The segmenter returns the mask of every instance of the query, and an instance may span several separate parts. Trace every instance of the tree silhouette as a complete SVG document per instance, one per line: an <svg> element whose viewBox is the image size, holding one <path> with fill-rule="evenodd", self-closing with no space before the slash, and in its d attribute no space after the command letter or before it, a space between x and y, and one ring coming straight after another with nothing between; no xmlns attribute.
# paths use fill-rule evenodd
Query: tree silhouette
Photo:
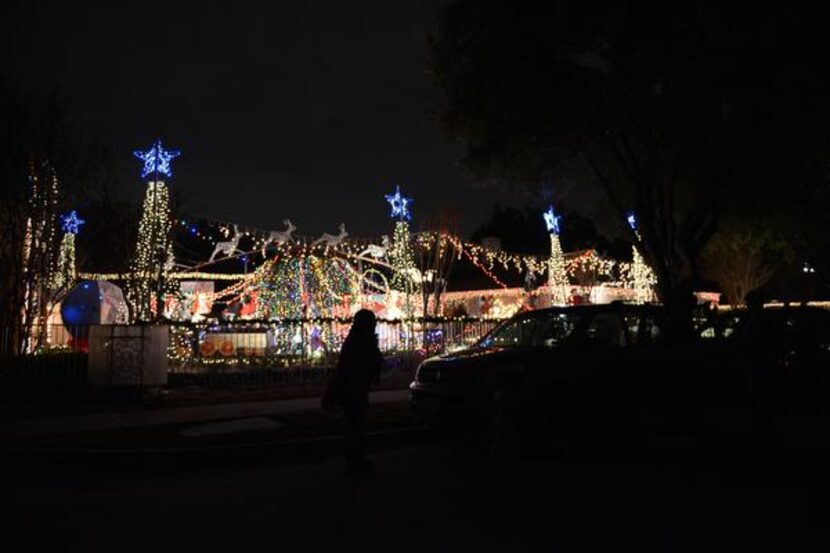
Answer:
<svg viewBox="0 0 830 553"><path fill-rule="evenodd" d="M582 186L599 188L611 205L619 227L623 227L627 211L636 211L641 239L637 247L655 271L662 300L682 307L696 275L698 254L715 231L724 196L733 189L751 185L754 194L764 197L787 181L773 178L791 169L791 155L826 127L828 112L826 105L827 82L814 78L828 39L820 27L818 13L748 10L707 3L644 5L557 1L531 6L501 1L459 0L440 10L430 39L432 75L444 94L437 119L447 134L466 145L465 165L476 178L521 183L538 182L568 175Z"/></svg>

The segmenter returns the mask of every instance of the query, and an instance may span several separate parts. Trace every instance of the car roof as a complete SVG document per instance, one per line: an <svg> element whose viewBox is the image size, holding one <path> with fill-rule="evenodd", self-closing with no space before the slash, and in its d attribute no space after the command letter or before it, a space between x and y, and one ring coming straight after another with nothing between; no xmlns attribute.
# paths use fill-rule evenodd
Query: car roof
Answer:
<svg viewBox="0 0 830 553"><path fill-rule="evenodd" d="M822 307L793 304L791 305L784 305L766 306L759 312L762 316L775 317L792 314L814 314L823 317L830 315L828 309ZM738 309L731 309L723 312L723 314L733 314L745 316L751 313L751 310L744 308Z"/></svg>
<svg viewBox="0 0 830 553"><path fill-rule="evenodd" d="M600 304L578 305L552 307L523 312L515 316L543 316L563 313L582 314L591 314L601 312L653 312L661 310L663 306L654 304L631 304L614 302L607 304Z"/></svg>

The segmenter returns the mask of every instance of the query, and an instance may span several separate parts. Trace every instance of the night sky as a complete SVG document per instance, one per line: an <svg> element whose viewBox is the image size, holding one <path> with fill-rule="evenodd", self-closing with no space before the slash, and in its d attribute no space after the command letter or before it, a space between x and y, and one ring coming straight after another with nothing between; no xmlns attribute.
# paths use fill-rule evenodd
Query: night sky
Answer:
<svg viewBox="0 0 830 553"><path fill-rule="evenodd" d="M464 229L471 232L489 213L498 193L466 183L457 161L461 148L448 142L430 120L440 95L426 74L427 50L425 38L437 1L316 2L289 3L203 2L194 10L172 3L122 2L28 2L23 6L5 7L0 28L1 74L30 91L43 92L55 88L70 97L81 127L111 147L119 157L130 197L139 199L144 189L139 178L140 164L130 152L147 147L156 137L184 153L174 163L173 187L183 195L186 211L209 218L263 228L282 228L282 219L291 217L302 235L334 231L342 221L353 236L388 232L391 225L384 196L397 183L414 199L415 224L439 208L462 208Z"/></svg>

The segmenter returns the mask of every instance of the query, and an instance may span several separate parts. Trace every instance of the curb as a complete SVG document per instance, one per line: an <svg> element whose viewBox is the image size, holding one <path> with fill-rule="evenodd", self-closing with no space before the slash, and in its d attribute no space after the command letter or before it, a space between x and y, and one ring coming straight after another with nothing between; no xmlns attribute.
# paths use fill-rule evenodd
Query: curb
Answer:
<svg viewBox="0 0 830 553"><path fill-rule="evenodd" d="M76 448L0 447L0 465L28 468L35 467L115 468L201 468L213 466L264 464L302 464L342 454L342 435L331 435L312 438L278 440L224 445L159 448L109 449ZM363 435L369 450L417 443L430 435L428 426L419 425L400 428L367 432Z"/></svg>

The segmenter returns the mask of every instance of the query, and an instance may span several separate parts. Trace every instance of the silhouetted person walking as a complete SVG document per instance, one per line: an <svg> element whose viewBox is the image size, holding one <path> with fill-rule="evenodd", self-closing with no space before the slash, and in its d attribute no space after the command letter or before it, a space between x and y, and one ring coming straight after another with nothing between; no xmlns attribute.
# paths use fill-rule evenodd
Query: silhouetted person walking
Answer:
<svg viewBox="0 0 830 553"><path fill-rule="evenodd" d="M341 406L344 417L344 440L347 469L351 474L366 474L372 471L371 463L366 459L363 440L363 433L369 402L369 390L372 384L378 382L383 359L379 349L375 332L376 320L373 312L363 309L355 314L352 326L341 349L339 361L330 392L328 403Z"/></svg>

